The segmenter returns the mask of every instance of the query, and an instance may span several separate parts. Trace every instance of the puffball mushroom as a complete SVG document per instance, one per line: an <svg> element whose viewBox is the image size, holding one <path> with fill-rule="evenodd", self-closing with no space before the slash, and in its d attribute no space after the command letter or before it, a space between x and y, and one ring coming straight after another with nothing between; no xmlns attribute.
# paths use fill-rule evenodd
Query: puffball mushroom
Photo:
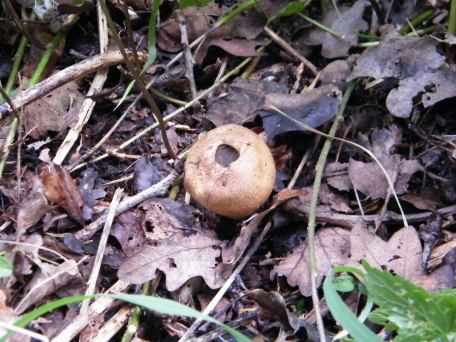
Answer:
<svg viewBox="0 0 456 342"><path fill-rule="evenodd" d="M269 197L274 187L276 172L274 160L268 147L261 137L243 126L232 124L228 124L216 128L210 131L193 145L188 153L185 166L184 186L198 204L215 213L230 218L237 219L244 218L256 211Z"/></svg>

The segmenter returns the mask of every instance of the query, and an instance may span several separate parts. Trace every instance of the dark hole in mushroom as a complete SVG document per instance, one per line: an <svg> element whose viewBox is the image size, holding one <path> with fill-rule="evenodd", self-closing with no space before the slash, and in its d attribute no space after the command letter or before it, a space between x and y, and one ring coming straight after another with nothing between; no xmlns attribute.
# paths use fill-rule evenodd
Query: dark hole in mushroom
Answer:
<svg viewBox="0 0 456 342"><path fill-rule="evenodd" d="M227 167L233 162L238 159L240 155L238 151L233 147L229 145L225 144L220 144L217 148L215 155L215 161L219 164L225 167Z"/></svg>

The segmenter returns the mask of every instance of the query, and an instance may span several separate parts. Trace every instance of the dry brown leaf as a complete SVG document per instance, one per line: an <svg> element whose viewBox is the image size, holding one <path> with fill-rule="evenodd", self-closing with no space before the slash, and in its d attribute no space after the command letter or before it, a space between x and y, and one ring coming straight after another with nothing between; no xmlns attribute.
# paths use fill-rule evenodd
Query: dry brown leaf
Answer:
<svg viewBox="0 0 456 342"><path fill-rule="evenodd" d="M18 209L17 220L17 229L19 235L25 232L29 228L36 224L50 209L48 202L45 196L44 191L43 185L41 181L37 176L32 176L32 189L26 197L20 204Z"/></svg>
<svg viewBox="0 0 456 342"><path fill-rule="evenodd" d="M252 57L257 55L256 49L257 43L256 41L243 39L227 39L217 38L207 40L198 50L194 57L196 64L202 64L207 52L210 47L215 46L220 48L230 54L234 56L243 57Z"/></svg>
<svg viewBox="0 0 456 342"><path fill-rule="evenodd" d="M72 125L75 120L80 107L85 97L80 93L76 82L70 82L56 89L46 96L36 101L25 107L25 112L23 116L23 122L26 132L30 132L31 136L36 139L47 135L48 131L61 132L68 127Z"/></svg>
<svg viewBox="0 0 456 342"><path fill-rule="evenodd" d="M323 228L316 233L315 240L315 248L317 264L316 268L318 276L316 280L317 286L319 286L325 274L334 266L347 264L350 259L350 232L344 229L338 228ZM308 256L307 242L305 242L277 265L272 269L271 276L285 276L288 283L292 286L298 286L303 296L311 296L311 283L309 275Z"/></svg>
<svg viewBox="0 0 456 342"><path fill-rule="evenodd" d="M358 44L358 33L367 30L368 26L366 22L363 18L364 11L369 4L367 0L358 0L351 6L339 6L338 11L333 7L325 13L322 23L345 38L341 39L332 34L317 28L313 29L311 33L306 38L308 45L322 45L322 49L321 54L327 58L333 58L346 56L350 48Z"/></svg>
<svg viewBox="0 0 456 342"><path fill-rule="evenodd" d="M200 276L204 279L209 287L216 288L222 285L224 280L216 268L220 260L222 242L216 238L214 232L200 229L198 224L193 215L193 208L180 202L173 201L169 199L155 199L144 202L141 207L144 211L143 227L148 243L140 248L137 252L121 264L118 274L119 278L130 282L139 284L155 278L159 269L166 275L166 286L169 291L175 291L192 278Z"/></svg>
<svg viewBox="0 0 456 342"><path fill-rule="evenodd" d="M80 279L80 276L77 263L73 260L68 260L57 266L49 264L42 264L40 271L36 273L32 279L28 284L25 291L26 294L18 304L15 309L16 313L20 314L24 312L29 308L40 301L47 296L76 279Z"/></svg>
<svg viewBox="0 0 456 342"><path fill-rule="evenodd" d="M393 125L389 128L374 130L370 137L370 141L364 137L366 147L373 152L388 173L394 185L395 190L397 194L402 194L406 192L408 188L408 183L410 179L414 174L422 169L417 160L407 160L398 154L393 154L393 147L401 142L401 133L398 127ZM350 159L348 169L348 175L354 187L361 192L372 199L385 198L390 190L385 175L376 162L366 162Z"/></svg>
<svg viewBox="0 0 456 342"><path fill-rule="evenodd" d="M434 290L452 287L454 281L451 277L452 272L448 269L439 269L428 275L421 268L422 248L417 232L413 227L403 228L393 234L389 240L385 241L375 234L370 232L364 224L360 223L353 227L352 232L339 228L324 228L319 230L316 235L315 245L317 265L317 286L320 286L323 276L333 267L339 265L348 265L359 266L362 260L366 260L372 266L389 270L429 290ZM311 285L309 275L307 241L306 241L276 266L271 272L271 276L285 276L290 286L298 286L304 296L311 296Z"/></svg>
<svg viewBox="0 0 456 342"><path fill-rule="evenodd" d="M47 164L41 168L40 176L44 187L44 192L48 200L52 203L64 208L69 215L79 223L83 224L84 220L82 214L83 200L78 188L75 183L75 182L68 172L64 168L59 165L53 164Z"/></svg>
<svg viewBox="0 0 456 342"><path fill-rule="evenodd" d="M422 248L417 231L413 227L403 228L393 234L389 240L385 241L371 232L363 225L358 225L353 228L351 238L351 244L352 262L356 263L362 260L366 260L373 266L380 268L385 268L430 291L454 287L454 279L450 274L454 273L444 265L430 274L425 273L422 268Z"/></svg>
<svg viewBox="0 0 456 342"><path fill-rule="evenodd" d="M187 280L197 276L201 276L209 287L214 289L220 287L224 281L215 270L217 263L217 259L220 258L220 241L216 239L200 234L196 234L188 237L182 236L176 236L172 239L162 240L158 245L146 245L139 253L128 259L121 266L118 273L118 278L136 284L141 284L156 277L156 271L160 270L166 274L166 286L169 291L174 291L181 287Z"/></svg>
<svg viewBox="0 0 456 342"><path fill-rule="evenodd" d="M132 211L127 212L122 214L117 217L112 227L110 234L116 238L119 243L120 247L127 257L131 256L137 253L144 244L145 240L145 236L141 224L141 217L137 213Z"/></svg>

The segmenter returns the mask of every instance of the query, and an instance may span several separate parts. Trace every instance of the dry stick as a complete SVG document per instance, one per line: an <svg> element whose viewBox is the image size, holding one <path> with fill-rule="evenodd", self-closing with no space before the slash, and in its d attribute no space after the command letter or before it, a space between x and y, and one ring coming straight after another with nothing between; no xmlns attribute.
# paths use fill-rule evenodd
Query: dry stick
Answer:
<svg viewBox="0 0 456 342"><path fill-rule="evenodd" d="M116 210L115 215L116 216L134 207L144 201L150 198L164 195L177 178L178 176L176 172L172 171L171 173L159 182L155 184L143 191L133 196L128 197L120 202ZM96 233L107 218L107 214L102 214L101 216L90 224L86 226L82 229L75 233L75 238L82 240L88 240Z"/></svg>
<svg viewBox="0 0 456 342"><path fill-rule="evenodd" d="M212 92L216 88L226 81L229 78L237 73L246 65L251 61L251 58L247 58L240 64L225 75L219 81L215 83L209 88L203 91L194 99L163 118L164 122L168 121L189 108ZM159 126L157 122L152 125L144 129L128 140L121 144L118 148L114 149L114 151L118 151L125 148L140 138L147 134ZM106 159L109 155L108 152L90 161L93 163ZM87 162L78 165L72 168L71 171L75 171L83 167L89 163Z"/></svg>
<svg viewBox="0 0 456 342"><path fill-rule="evenodd" d="M65 257L65 256L52 249L45 247L36 245L31 243L21 242L12 241L4 240L0 240L0 245L3 244L9 245L22 246L31 247L36 249L45 251L54 255L60 258L64 261L68 261L69 259ZM0 233L2 231L1 227L0 229ZM7 223L9 222L4 222Z"/></svg>
<svg viewBox="0 0 456 342"><path fill-rule="evenodd" d="M124 306L105 323L102 328L100 328L96 336L90 340L92 342L109 342L122 328L128 320L132 310L132 307Z"/></svg>
<svg viewBox="0 0 456 342"><path fill-rule="evenodd" d="M228 290L236 278L240 273L246 265L250 259L257 250L268 233L272 225L270 222L264 228L261 233L257 238L252 246L248 251L239 264L235 269L230 276L225 282L223 286L218 291L206 307L202 313L204 315L209 315L216 306L220 301ZM202 319L196 319L190 327L185 333L177 342L183 342L191 336L198 327L202 321Z"/></svg>
<svg viewBox="0 0 456 342"><path fill-rule="evenodd" d="M88 283L85 295L90 296L95 294L96 285L101 267L102 259L103 259L108 239L114 219L123 191L122 189L117 188L113 196L111 203L109 207L101 237L98 245L98 249ZM85 300L82 304L80 312L82 314L87 314L90 300Z"/></svg>
<svg viewBox="0 0 456 342"><path fill-rule="evenodd" d="M125 59L127 68L128 68L130 73L134 76L135 80L158 123L162 139L170 158L176 160L176 156L168 139L165 124L162 113L147 88L140 70L138 66L139 62L137 59L137 54L133 52L134 64L130 61L126 52L126 48L120 37L118 36L114 22L110 14L106 4L106 0L100 0L99 2L106 16L108 26L116 43Z"/></svg>
<svg viewBox="0 0 456 342"><path fill-rule="evenodd" d="M317 326L319 333L320 341L326 341L326 337L324 327L323 320L321 316L319 300L317 290L317 284L316 279L318 275L316 268L317 260L316 261L315 240L316 215L319 198L319 192L326 162L332 142L332 139L326 139L324 143L318 160L315 169L315 177L313 185L307 231L308 231L308 247L309 273L311 284L312 300L316 317ZM328 134L329 136L334 137L341 121L348 101L354 88L354 83L350 83L344 95L339 111L338 111Z"/></svg>
<svg viewBox="0 0 456 342"><path fill-rule="evenodd" d="M180 10L177 11L179 27L181 34L181 42L183 46L185 65L186 70L185 71L186 76L189 82L192 95L192 99L196 97L197 95L196 83L195 82L193 66L193 59L191 51L189 44L186 19Z"/></svg>
<svg viewBox="0 0 456 342"><path fill-rule="evenodd" d="M102 90L107 79L108 71L106 68L98 71L94 78L85 100L83 102L79 111L77 123L72 127L69 130L64 140L61 144L53 160L54 163L61 165L80 135L83 128L90 118L96 103L91 97ZM106 19L99 2L97 4L98 22L99 37L100 53L107 53L109 40Z"/></svg>
<svg viewBox="0 0 456 342"><path fill-rule="evenodd" d="M72 321L68 326L55 337L50 342L70 342L74 338L89 324L90 320L104 312L112 306L115 300L108 296L99 296L90 306L88 315L79 315L75 318ZM130 283L122 281L118 281L105 293L118 293L126 290L130 284Z"/></svg>
<svg viewBox="0 0 456 342"><path fill-rule="evenodd" d="M284 40L268 27L266 25L264 28L265 32L269 35L274 42L275 42L285 50L300 61L301 62L315 75L319 72L315 65L308 60L292 47Z"/></svg>
<svg viewBox="0 0 456 342"><path fill-rule="evenodd" d="M67 83L81 78L98 70L99 69L125 62L122 54L118 51L111 51L107 53L94 56L64 69L54 74L19 94L12 99L11 104L4 104L0 105L0 115L7 114L12 112L12 106L18 110L24 106L48 94L57 88ZM145 58L145 55L141 54L141 58Z"/></svg>
<svg viewBox="0 0 456 342"><path fill-rule="evenodd" d="M108 139L130 112L142 98L142 94L141 92L127 108L116 122L97 144L79 159L78 163L82 162L99 149ZM212 29L208 31L193 41L188 47L191 48L195 46L205 39L207 35L211 32L216 28L220 26L215 25ZM172 66L183 56L183 52L180 52L170 61L165 65L167 70ZM69 169L75 171L86 164L78 165L71 165ZM153 85L155 80L153 79L146 85L146 89L149 89ZM167 121L169 116L164 118L165 123ZM194 98L191 106L196 103ZM101 160L107 157L107 155L105 155ZM219 84L223 82L221 82L214 82ZM202 98L199 96L198 100ZM98 159L94 161L99 161ZM219 81L219 78L216 79ZM189 106L185 108L189 108Z"/></svg>

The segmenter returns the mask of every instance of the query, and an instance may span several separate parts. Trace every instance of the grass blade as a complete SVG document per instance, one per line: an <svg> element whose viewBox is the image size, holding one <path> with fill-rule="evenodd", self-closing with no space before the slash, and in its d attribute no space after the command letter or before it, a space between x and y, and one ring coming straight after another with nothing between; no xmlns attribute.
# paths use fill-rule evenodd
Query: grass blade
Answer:
<svg viewBox="0 0 456 342"><path fill-rule="evenodd" d="M340 323L345 330L347 330L354 339L359 342L382 342L382 340L363 324L359 322L358 318L354 315L341 298L337 292L333 284L334 276L332 270L326 278L323 285L324 296L326 300L329 309L334 318Z"/></svg>

